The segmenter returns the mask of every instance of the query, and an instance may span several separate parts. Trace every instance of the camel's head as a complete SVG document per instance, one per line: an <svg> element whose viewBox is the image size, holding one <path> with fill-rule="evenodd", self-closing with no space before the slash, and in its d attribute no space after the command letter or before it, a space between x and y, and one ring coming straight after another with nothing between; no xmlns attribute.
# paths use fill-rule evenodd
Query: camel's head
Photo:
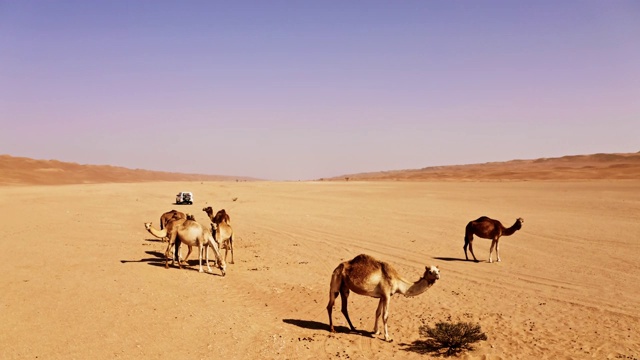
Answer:
<svg viewBox="0 0 640 360"><path fill-rule="evenodd" d="M210 207L205 207L201 210L205 212L210 216L212 216L213 212L213 209L209 206Z"/></svg>
<svg viewBox="0 0 640 360"><path fill-rule="evenodd" d="M146 230L150 230L150 229L152 225L152 223L151 222L148 222L144 223L144 225Z"/></svg>
<svg viewBox="0 0 640 360"><path fill-rule="evenodd" d="M423 278L424 278L431 281L435 281L439 279L440 279L440 272L438 266L432 266L426 266L425 269L426 270L423 276Z"/></svg>
<svg viewBox="0 0 640 360"><path fill-rule="evenodd" d="M222 259L218 262L218 266L221 271L223 277L224 276L226 275L226 262Z"/></svg>
<svg viewBox="0 0 640 360"><path fill-rule="evenodd" d="M516 227L517 229L521 229L522 225L524 221L524 219L522 218L518 218L516 221Z"/></svg>

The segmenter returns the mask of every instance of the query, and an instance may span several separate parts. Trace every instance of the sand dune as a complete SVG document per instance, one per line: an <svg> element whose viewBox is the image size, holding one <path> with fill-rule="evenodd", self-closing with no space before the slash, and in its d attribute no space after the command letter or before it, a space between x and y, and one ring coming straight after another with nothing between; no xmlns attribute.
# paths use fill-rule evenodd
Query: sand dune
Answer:
<svg viewBox="0 0 640 360"><path fill-rule="evenodd" d="M640 152L637 153L577 155L554 158L543 158L532 160L513 160L513 161L451 166L440 166L417 169L354 174L350 174L328 179L329 180L343 180L347 177L351 180L465 180L473 181L480 180L581 180L604 179L640 179Z"/></svg>
<svg viewBox="0 0 640 360"><path fill-rule="evenodd" d="M518 160L477 164L429 167L421 169L415 169L343 175L322 180L379 180L412 181L431 180L466 181L535 180L583 180L606 179L640 179L640 153L579 155L554 158L543 158L532 160ZM187 174L134 169L105 165L84 165L53 160L38 160L0 154L0 185L43 185L97 183L123 183L165 181L207 181L230 180L257 180L244 176L229 176L206 174Z"/></svg>
<svg viewBox="0 0 640 360"><path fill-rule="evenodd" d="M125 183L159 181L194 181L198 180L205 181L228 180L251 180L247 177L241 177L216 175L186 174L135 169L106 165L89 165L65 162L54 160L39 160L22 157L15 157L8 155L0 155L0 185L50 185L96 183Z"/></svg>

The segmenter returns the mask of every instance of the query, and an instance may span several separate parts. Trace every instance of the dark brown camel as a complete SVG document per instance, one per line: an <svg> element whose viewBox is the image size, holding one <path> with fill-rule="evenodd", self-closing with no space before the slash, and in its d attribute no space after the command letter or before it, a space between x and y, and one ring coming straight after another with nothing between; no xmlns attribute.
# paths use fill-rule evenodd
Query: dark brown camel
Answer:
<svg viewBox="0 0 640 360"><path fill-rule="evenodd" d="M478 262L473 251L473 235L483 238L492 240L490 251L489 263L492 263L492 255L494 246L496 250L497 262L501 261L499 254L499 238L502 236L510 236L518 230L520 230L524 221L522 218L518 218L514 224L510 227L506 228L498 221L485 216L481 217L468 223L465 230L465 242L463 247L466 259L468 261L467 248L468 247L475 261Z"/></svg>
<svg viewBox="0 0 640 360"><path fill-rule="evenodd" d="M218 217L218 219L226 221L228 223L230 223L230 216L226 213L225 209L223 209L219 210L214 216L212 207L209 206L202 209L202 211L206 212L211 221L213 222L214 218Z"/></svg>
<svg viewBox="0 0 640 360"><path fill-rule="evenodd" d="M160 220L160 230L164 229L166 226L168 222L175 220L182 219L186 219L186 215L183 213L179 211L175 210L171 210L162 214Z"/></svg>

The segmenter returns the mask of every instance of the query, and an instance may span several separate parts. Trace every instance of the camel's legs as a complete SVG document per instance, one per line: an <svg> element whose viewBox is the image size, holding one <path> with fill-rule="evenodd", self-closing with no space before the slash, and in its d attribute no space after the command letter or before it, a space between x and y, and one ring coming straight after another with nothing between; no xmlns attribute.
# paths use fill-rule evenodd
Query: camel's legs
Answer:
<svg viewBox="0 0 640 360"><path fill-rule="evenodd" d="M473 251L473 234L470 234L466 233L465 236L465 243L463 247L465 254L466 261L467 260L469 260L467 253L467 247L468 247L473 257L475 262L477 262L478 261Z"/></svg>
<svg viewBox="0 0 640 360"><path fill-rule="evenodd" d="M341 284L341 280L340 273L342 265L336 268L332 274L331 280L330 282L329 301L327 306L327 310L329 318L329 327L330 332L335 332L332 319L332 313L333 307L335 303L335 300L339 293Z"/></svg>
<svg viewBox="0 0 640 360"><path fill-rule="evenodd" d="M497 262L500 262L501 260L499 254L499 241L497 238L496 243L496 250Z"/></svg>
<svg viewBox="0 0 640 360"><path fill-rule="evenodd" d="M490 248L489 264L490 263L492 263L492 255L494 247L496 247L497 241L497 240L493 239Z"/></svg>
<svg viewBox="0 0 640 360"><path fill-rule="evenodd" d="M182 242L178 241L173 245L175 246L174 251L174 261L178 261L178 263L181 259L181 255L180 251L181 249L180 247L181 243Z"/></svg>
<svg viewBox="0 0 640 360"><path fill-rule="evenodd" d="M373 331L374 335L378 335L380 334L379 327L379 320L382 314L383 308L383 302L382 298L381 298L378 305L375 316L375 322Z"/></svg>
<svg viewBox="0 0 640 360"><path fill-rule="evenodd" d="M473 243L471 240L469 243L469 249L473 257L475 262L479 262L478 261L474 253L473 248Z"/></svg>
<svg viewBox="0 0 640 360"><path fill-rule="evenodd" d="M207 268L209 273L212 273L212 270L210 266L209 259L209 245L206 245L204 248L204 250L206 258L206 262ZM199 256L202 257L202 254Z"/></svg>
<svg viewBox="0 0 640 360"><path fill-rule="evenodd" d="M206 248L205 250L207 259L208 262L210 249L212 246L212 245L210 242L209 244ZM218 264L218 260L216 260L218 259L214 260L214 266L217 266Z"/></svg>
<svg viewBox="0 0 640 360"><path fill-rule="evenodd" d="M175 259L171 254L171 247L175 245L177 249L180 243L176 244L176 233L172 232L170 235L169 239L165 253L165 268L169 268L168 267L169 258L171 257L173 260L172 264L175 263Z"/></svg>
<svg viewBox="0 0 640 360"><path fill-rule="evenodd" d="M385 296L380 300L384 302L383 309L383 313L382 318L383 316L384 332L384 336L386 341L391 341L388 331L388 325L389 309L390 297Z"/></svg>
<svg viewBox="0 0 640 360"><path fill-rule="evenodd" d="M343 313L352 331L356 331L349 317L347 308L348 304L348 298L350 291L347 285L343 282L342 275L343 264L335 269L332 275L330 286L329 303L328 301L327 309L329 317L329 324L331 332L335 332L332 319L332 312L336 297L340 294L341 298L342 313Z"/></svg>
<svg viewBox="0 0 640 360"><path fill-rule="evenodd" d="M327 307L327 308L329 319L330 332L335 332L335 330L333 326L332 317L332 312L336 297L338 296L338 292L334 292L333 289L330 289L329 301Z"/></svg>
<svg viewBox="0 0 640 360"><path fill-rule="evenodd" d="M202 261L202 257L203 249L202 242L200 242L198 243L199 259L199 272L203 273Z"/></svg>
<svg viewBox="0 0 640 360"><path fill-rule="evenodd" d="M355 327L353 326L348 314L348 310L347 308L348 302L348 298L350 291L344 283L341 287L340 291L341 299L341 309L352 331L356 331Z"/></svg>
<svg viewBox="0 0 640 360"><path fill-rule="evenodd" d="M186 264L188 264L187 261L190 256L190 255L192 252L192 245L187 245L188 247L188 251L186 256L184 260L183 261ZM178 262L178 266L181 270L181 262L179 259Z"/></svg>
<svg viewBox="0 0 640 360"><path fill-rule="evenodd" d="M232 258L230 264L234 264L234 263L233 240L231 236L230 238L224 241L220 249L224 248L225 250L225 254L224 259L226 263L227 261L227 257L230 250Z"/></svg>

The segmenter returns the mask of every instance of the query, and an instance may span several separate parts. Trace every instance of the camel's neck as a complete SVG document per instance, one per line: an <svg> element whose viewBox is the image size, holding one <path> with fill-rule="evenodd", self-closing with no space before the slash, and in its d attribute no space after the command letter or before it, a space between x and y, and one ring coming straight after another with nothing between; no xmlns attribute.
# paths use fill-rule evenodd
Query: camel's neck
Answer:
<svg viewBox="0 0 640 360"><path fill-rule="evenodd" d="M163 230L158 230L156 229L152 226L150 226L147 230L154 236L161 239L167 237L167 231L165 227Z"/></svg>
<svg viewBox="0 0 640 360"><path fill-rule="evenodd" d="M216 261L221 264L224 263L220 253L218 242L216 241L211 233L212 232L204 227L203 228L203 232L205 235L206 240L207 238L207 243L210 245L213 250Z"/></svg>
<svg viewBox="0 0 640 360"><path fill-rule="evenodd" d="M430 288L435 282L435 280L431 281L425 278L421 278L421 279L414 283L407 282L401 281L398 288L398 292L406 296L416 296L421 294Z"/></svg>
<svg viewBox="0 0 640 360"><path fill-rule="evenodd" d="M520 225L518 221L515 222L510 228L504 229L502 235L505 236L509 236L516 232L516 231L520 229Z"/></svg>

